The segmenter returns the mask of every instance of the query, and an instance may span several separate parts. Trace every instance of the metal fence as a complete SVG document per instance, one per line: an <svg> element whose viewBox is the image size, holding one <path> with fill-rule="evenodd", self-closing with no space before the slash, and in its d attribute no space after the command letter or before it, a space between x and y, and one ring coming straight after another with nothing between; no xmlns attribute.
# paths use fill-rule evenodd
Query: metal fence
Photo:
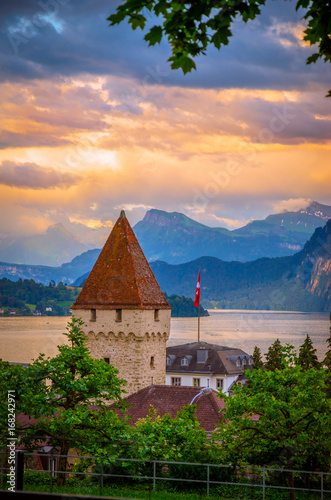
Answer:
<svg viewBox="0 0 331 500"><path fill-rule="evenodd" d="M43 453L30 453L24 452L24 472L31 472L48 475L51 492L59 474L66 474L66 477L87 477L94 478L95 484L99 484L100 496L107 482L108 478L121 479L143 480L149 482L154 491L158 481L165 481L185 483L204 487L206 495L209 495L213 486L219 486L223 485L246 488L252 488L260 492L262 500L266 499L267 490L280 490L310 492L317 498L324 500L331 497L331 473L267 467L240 466L170 461L112 458L75 455L67 455L67 461L73 460L77 463L83 459L92 463L83 472L72 470L72 466L63 472L57 470L57 461L62 455ZM7 453L1 451L1 483L3 486L9 469L6 463ZM47 459L48 469L29 468L35 459ZM293 473L294 486L287 486L285 477L289 473ZM307 479L311 482L308 488L303 485Z"/></svg>

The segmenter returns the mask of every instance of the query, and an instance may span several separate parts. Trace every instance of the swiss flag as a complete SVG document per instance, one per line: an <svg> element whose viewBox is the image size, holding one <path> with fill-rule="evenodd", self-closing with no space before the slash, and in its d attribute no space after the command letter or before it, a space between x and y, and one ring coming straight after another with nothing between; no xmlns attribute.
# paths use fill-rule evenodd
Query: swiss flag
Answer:
<svg viewBox="0 0 331 500"><path fill-rule="evenodd" d="M200 294L200 271L199 269L199 274L196 288L195 299L194 306L197 307L199 306Z"/></svg>

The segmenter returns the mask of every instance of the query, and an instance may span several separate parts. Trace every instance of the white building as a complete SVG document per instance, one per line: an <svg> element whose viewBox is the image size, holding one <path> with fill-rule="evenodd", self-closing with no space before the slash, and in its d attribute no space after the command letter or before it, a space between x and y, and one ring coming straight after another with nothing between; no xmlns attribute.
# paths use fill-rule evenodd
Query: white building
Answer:
<svg viewBox="0 0 331 500"><path fill-rule="evenodd" d="M184 386L207 387L217 390L222 389L224 393L228 394L229 389L239 376L244 374L245 370L252 364L252 357L240 349L201 342L191 343L168 347L166 351L166 385L179 385Z"/></svg>

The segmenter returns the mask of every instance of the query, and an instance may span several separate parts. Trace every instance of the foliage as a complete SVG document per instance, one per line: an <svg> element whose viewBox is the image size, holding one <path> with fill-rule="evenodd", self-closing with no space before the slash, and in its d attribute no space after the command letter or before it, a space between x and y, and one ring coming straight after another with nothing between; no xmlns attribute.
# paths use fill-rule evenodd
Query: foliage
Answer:
<svg viewBox="0 0 331 500"><path fill-rule="evenodd" d="M331 312L330 314L330 334L327 340L328 349L326 353L325 357L323 361L323 364L326 370L327 378L327 394L330 399L331 397Z"/></svg>
<svg viewBox="0 0 331 500"><path fill-rule="evenodd" d="M301 370L306 370L312 368L320 368L321 364L318 360L317 353L316 355L317 350L313 346L312 342L308 334L307 334L306 338L301 347L300 345L298 360L298 365L303 369Z"/></svg>
<svg viewBox="0 0 331 500"><path fill-rule="evenodd" d="M129 439L126 419L121 419L113 412L107 409L106 404L115 401L121 401L121 395L125 381L117 379L118 370L103 361L92 358L85 344L85 337L80 328L83 324L82 320L74 318L68 323L66 335L72 345L58 345L59 354L51 359L42 354L26 368L20 365L10 365L2 361L0 376L0 388L3 402L6 398L7 390L11 389L15 390L17 411L29 416L31 420L27 423L17 422L17 434L23 436L22 440L28 449L34 449L46 442L59 450L64 457L59 460L59 471L66 470L68 452L70 448L76 447L84 451L100 456L106 451L108 455L116 455L117 451L114 445L120 441ZM1 418L3 440L6 441L6 418ZM66 475L62 474L58 476L58 483L63 484Z"/></svg>
<svg viewBox="0 0 331 500"><path fill-rule="evenodd" d="M26 315L31 313L30 305L36 306L35 309L49 315L69 315L70 305L74 302L79 292L73 287L67 287L60 281L56 287L54 280L50 282L49 286L45 286L32 280L24 280L20 279L15 282L3 277L0 281L0 307L14 309L20 314ZM52 308L52 311L46 311L46 307Z"/></svg>
<svg viewBox="0 0 331 500"><path fill-rule="evenodd" d="M168 414L161 416L156 415L155 410L151 408L150 414L145 418L138 421L133 431L133 439L135 443L135 448L136 458L152 460L162 460L196 462L211 463L215 460L215 448L211 440L210 446L207 446L207 437L205 431L200 425L195 415L196 405L186 405L183 409L178 411L175 418Z"/></svg>
<svg viewBox="0 0 331 500"><path fill-rule="evenodd" d="M258 369L263 367L263 363L262 358L261 351L259 347L255 346L254 349L252 357L253 361L253 363L252 364L254 369Z"/></svg>
<svg viewBox="0 0 331 500"><path fill-rule="evenodd" d="M228 461L263 465L274 464L277 468L314 470L318 467L323 470L330 470L331 434L331 400L326 397L326 373L324 369L309 368L303 372L297 362L297 358L291 345L283 348L283 369L268 370L262 369L245 372L251 383L235 389L235 396L230 397L220 394L228 407L224 412L224 420L220 435L223 447L227 451ZM288 472L288 485L293 487L293 474Z"/></svg>
<svg viewBox="0 0 331 500"><path fill-rule="evenodd" d="M265 367L268 370L275 371L276 369L279 370L283 368L284 367L283 362L283 348L278 338L277 340L269 347L268 351L265 356L266 356L266 360Z"/></svg>
<svg viewBox="0 0 331 500"><path fill-rule="evenodd" d="M184 74L197 68L193 58L201 54L205 54L209 45L214 45L218 50L223 45L228 45L229 39L232 35L231 29L233 22L240 17L245 23L256 18L261 12L260 7L266 4L266 0L206 0L202 2L191 0L183 2L179 0L125 0L117 9L115 13L108 17L111 26L115 25L127 20L133 30L139 28L144 29L146 25L148 14L160 18L160 23L152 27L147 33L144 38L151 46L161 42L163 36L167 38L173 54L169 59L172 69L181 68ZM323 0L298 0L296 4L296 11L301 7L307 10L304 16L308 26L304 33L304 39L312 45L318 44L318 51L307 59L307 64L316 62L319 57L330 62L331 58L331 42L330 3Z"/></svg>
<svg viewBox="0 0 331 500"><path fill-rule="evenodd" d="M184 296L180 296L173 294L169 296L165 292L165 297L172 308L171 315L173 317L198 317L198 308L194 307L194 301L190 298ZM209 312L200 305L200 316L209 316Z"/></svg>

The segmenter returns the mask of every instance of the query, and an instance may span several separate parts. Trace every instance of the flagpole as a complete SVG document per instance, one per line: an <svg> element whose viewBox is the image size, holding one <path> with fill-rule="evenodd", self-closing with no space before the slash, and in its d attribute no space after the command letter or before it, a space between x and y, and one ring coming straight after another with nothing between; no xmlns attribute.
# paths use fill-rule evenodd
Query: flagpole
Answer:
<svg viewBox="0 0 331 500"><path fill-rule="evenodd" d="M200 342L200 305L199 303L198 310L198 342Z"/></svg>

